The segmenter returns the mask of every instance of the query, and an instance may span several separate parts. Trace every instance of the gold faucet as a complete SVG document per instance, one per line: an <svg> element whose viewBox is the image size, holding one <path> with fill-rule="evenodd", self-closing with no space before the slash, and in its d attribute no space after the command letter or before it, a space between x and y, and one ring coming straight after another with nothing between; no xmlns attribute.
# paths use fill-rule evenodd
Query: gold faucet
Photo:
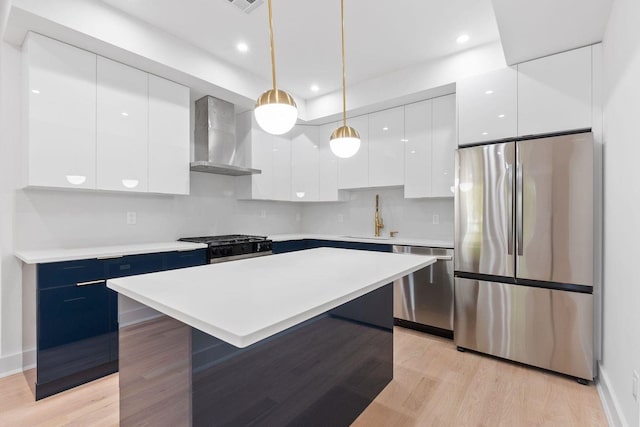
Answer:
<svg viewBox="0 0 640 427"><path fill-rule="evenodd" d="M374 235L377 237L381 236L380 235L380 230L385 227L382 218L380 217L379 210L379 194L376 194L376 198L375 215L374 220L375 224Z"/></svg>

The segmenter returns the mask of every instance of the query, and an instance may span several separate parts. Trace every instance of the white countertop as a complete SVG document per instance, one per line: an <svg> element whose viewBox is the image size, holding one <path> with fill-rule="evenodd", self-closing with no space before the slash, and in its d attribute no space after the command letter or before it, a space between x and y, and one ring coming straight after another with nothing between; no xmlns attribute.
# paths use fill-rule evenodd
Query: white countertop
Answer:
<svg viewBox="0 0 640 427"><path fill-rule="evenodd" d="M422 238L408 238L397 236L392 238L386 237L360 236L356 236L312 234L280 234L268 236L270 240L277 241L285 241L309 239L353 242L373 243L382 244L410 246L432 247L445 248L454 248L453 241Z"/></svg>
<svg viewBox="0 0 640 427"><path fill-rule="evenodd" d="M174 241L176 242L164 242L111 246L65 249L30 250L16 251L14 255L27 264L34 264L97 258L103 258L151 253L178 251L186 251L204 248L208 248L206 244Z"/></svg>
<svg viewBox="0 0 640 427"><path fill-rule="evenodd" d="M329 248L319 248L308 250L142 275L108 280L107 286L125 296L133 299L189 325L238 347L246 347L383 286L392 281L436 262L436 257Z"/></svg>

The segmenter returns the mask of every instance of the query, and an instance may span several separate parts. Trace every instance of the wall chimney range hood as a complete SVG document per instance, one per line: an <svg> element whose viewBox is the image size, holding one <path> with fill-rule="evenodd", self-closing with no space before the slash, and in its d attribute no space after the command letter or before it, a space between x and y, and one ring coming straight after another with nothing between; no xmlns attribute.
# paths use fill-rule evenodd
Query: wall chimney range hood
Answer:
<svg viewBox="0 0 640 427"><path fill-rule="evenodd" d="M235 164L237 159L235 111L233 104L210 96L205 96L195 102L195 121L194 160L190 166L191 171L235 176L260 174L261 170L250 168Z"/></svg>

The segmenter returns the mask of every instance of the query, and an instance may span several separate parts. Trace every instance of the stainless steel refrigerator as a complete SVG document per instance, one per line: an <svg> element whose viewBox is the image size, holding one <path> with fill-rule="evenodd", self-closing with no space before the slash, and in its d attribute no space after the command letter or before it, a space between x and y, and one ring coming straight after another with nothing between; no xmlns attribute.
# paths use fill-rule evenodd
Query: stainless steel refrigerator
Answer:
<svg viewBox="0 0 640 427"><path fill-rule="evenodd" d="M592 133L582 133L461 148L456 153L455 218L455 297L454 338L459 350L468 349L567 374L583 382L594 378L593 312L594 266L594 145Z"/></svg>

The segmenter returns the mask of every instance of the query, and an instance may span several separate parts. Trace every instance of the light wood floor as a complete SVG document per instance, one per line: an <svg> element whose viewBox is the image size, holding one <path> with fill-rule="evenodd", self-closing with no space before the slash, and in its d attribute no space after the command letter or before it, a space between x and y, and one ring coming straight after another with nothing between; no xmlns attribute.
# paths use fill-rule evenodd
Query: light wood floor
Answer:
<svg viewBox="0 0 640 427"><path fill-rule="evenodd" d="M607 426L603 410L594 385L582 386L569 378L471 353L459 353L451 341L396 327L395 334L395 362L394 379L357 420L354 427L398 426ZM0 426L98 426L118 426L118 374L112 375L35 403L22 374L17 374L0 380Z"/></svg>

